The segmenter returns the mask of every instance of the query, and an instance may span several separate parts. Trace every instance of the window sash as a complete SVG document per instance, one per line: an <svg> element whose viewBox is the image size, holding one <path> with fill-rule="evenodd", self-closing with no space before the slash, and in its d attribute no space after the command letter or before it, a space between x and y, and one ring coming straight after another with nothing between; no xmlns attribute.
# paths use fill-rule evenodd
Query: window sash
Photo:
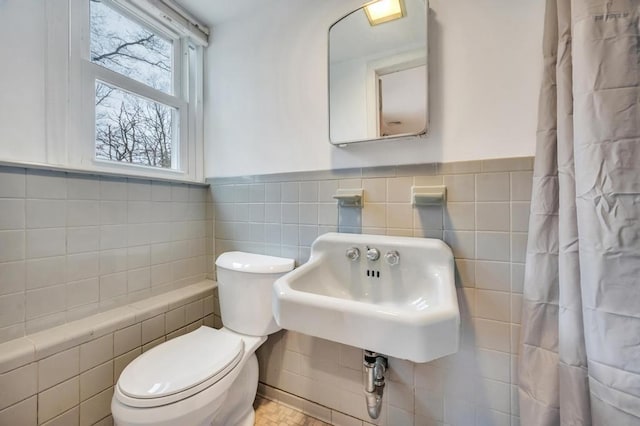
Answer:
<svg viewBox="0 0 640 426"><path fill-rule="evenodd" d="M161 21L153 24L154 16L133 10L127 14L163 36L173 40L174 53L173 58L174 94L165 93L90 61L90 18L88 0L69 0L69 36L68 43L69 61L69 74L68 133L67 143L63 153L59 154L70 165L96 170L113 171L143 177L166 177L198 181L202 179L204 170L202 160L204 156L203 137L203 111L202 107L203 83L203 44L186 36L179 37L179 31L166 31ZM175 108L178 128L174 130L179 147L171 154L177 156L170 169L116 161L96 159L96 147L95 88L96 80L150 100ZM195 61L189 61L189 45L194 47ZM110 0L110 6L116 1L120 0Z"/></svg>
<svg viewBox="0 0 640 426"><path fill-rule="evenodd" d="M91 134L92 146L91 158L94 164L118 164L125 167L134 165L148 169L163 171L169 171L188 172L188 168L189 148L189 104L179 97L167 94L138 81L88 61L84 64L86 71L85 88L88 83L86 101L91 103L91 107L86 109L91 112L90 122L92 126ZM174 108L176 112L176 118L173 122L172 159L172 168L157 167L140 164L101 159L96 158L96 130L95 107L95 85L97 81L101 82L140 97Z"/></svg>

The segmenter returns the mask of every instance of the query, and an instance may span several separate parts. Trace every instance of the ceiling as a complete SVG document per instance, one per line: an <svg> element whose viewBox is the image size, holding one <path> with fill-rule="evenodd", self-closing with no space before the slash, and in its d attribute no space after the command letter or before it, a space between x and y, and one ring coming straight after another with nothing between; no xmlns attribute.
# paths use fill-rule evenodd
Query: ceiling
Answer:
<svg viewBox="0 0 640 426"><path fill-rule="evenodd" d="M231 21L241 16L249 14L256 10L266 6L269 2L264 0L173 0L178 4L184 8L200 21L210 27L213 27L227 21Z"/></svg>

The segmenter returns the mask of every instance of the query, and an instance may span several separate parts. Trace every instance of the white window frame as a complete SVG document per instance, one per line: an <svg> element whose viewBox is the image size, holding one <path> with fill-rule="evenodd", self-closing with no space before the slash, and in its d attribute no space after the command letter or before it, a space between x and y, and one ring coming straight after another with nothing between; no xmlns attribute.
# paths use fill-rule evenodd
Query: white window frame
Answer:
<svg viewBox="0 0 640 426"><path fill-rule="evenodd" d="M103 0L108 6L160 36L172 41L173 51L172 77L173 81L173 94L166 93L92 62L90 58L90 0L69 0L69 103L68 142L66 163L72 167L137 176L176 179L201 182L204 178L203 153L203 113L202 108L203 80L203 44L164 24L156 17L126 0ZM97 81L146 99L175 108L178 128L174 130L174 141L180 148L172 150L172 165L171 169L96 158L95 86ZM195 60L189 56L195 53Z"/></svg>

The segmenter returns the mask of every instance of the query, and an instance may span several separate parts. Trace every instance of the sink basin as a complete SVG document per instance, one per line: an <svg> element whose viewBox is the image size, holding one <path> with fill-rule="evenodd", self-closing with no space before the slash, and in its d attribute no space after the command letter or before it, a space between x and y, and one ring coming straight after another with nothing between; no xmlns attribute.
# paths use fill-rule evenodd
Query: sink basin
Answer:
<svg viewBox="0 0 640 426"><path fill-rule="evenodd" d="M312 244L310 261L274 282L273 309L275 320L283 328L416 362L426 362L458 351L460 317L454 281L454 263L451 249L439 239L329 233L321 236ZM374 261L367 259L367 248L378 249L380 257ZM356 247L361 255L356 259L350 259L346 252ZM385 256L395 251L400 258L397 264L393 264L393 255Z"/></svg>

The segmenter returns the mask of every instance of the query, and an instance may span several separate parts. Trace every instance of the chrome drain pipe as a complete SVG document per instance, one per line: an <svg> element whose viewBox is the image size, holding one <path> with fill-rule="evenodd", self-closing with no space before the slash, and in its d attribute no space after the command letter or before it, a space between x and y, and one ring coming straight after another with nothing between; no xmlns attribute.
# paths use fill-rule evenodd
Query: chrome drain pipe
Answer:
<svg viewBox="0 0 640 426"><path fill-rule="evenodd" d="M383 390L385 383L384 375L388 367L388 360L386 356L370 351L364 350L363 363L365 371L365 399L369 416L373 419L377 419L380 414L382 404Z"/></svg>

